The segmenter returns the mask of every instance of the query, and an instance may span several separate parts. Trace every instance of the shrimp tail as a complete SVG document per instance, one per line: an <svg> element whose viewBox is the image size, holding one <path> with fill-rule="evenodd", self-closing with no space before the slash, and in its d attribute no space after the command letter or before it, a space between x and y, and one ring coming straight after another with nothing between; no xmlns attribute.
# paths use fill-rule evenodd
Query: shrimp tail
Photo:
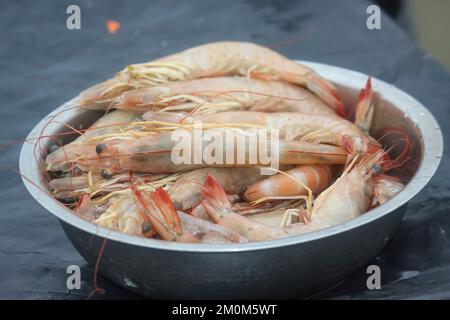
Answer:
<svg viewBox="0 0 450 320"><path fill-rule="evenodd" d="M169 228L170 221L177 220L170 217L166 223L160 220L161 215L165 219L169 214L173 216L174 213L176 216L176 211L171 212L170 204L166 204L164 200L157 196L152 193L151 195L152 201L148 201L140 191L132 184L131 189L136 199L140 205L144 210L138 210L144 219L144 221L148 221L160 237L166 240L174 240L176 236L174 230Z"/></svg>
<svg viewBox="0 0 450 320"><path fill-rule="evenodd" d="M152 200L149 204L147 212L148 212L151 223L155 230L162 239L172 241L193 243L194 242L199 242L198 238L188 232L185 232L182 228L181 222L177 212L167 192L164 189L160 188L150 194ZM159 219L162 215L164 222Z"/></svg>
<svg viewBox="0 0 450 320"><path fill-rule="evenodd" d="M314 93L328 105L334 109L340 116L345 117L346 115L346 111L343 103L342 102L337 89L333 84L322 78L318 74L312 73L307 77L306 84L307 89Z"/></svg>
<svg viewBox="0 0 450 320"><path fill-rule="evenodd" d="M235 215L231 208L232 205L225 192L223 188L214 176L210 174L208 174L202 187L201 192L203 199L200 201L207 213L214 222L219 224L223 222L227 217Z"/></svg>
<svg viewBox="0 0 450 320"><path fill-rule="evenodd" d="M214 208L218 210L223 208L230 209L232 205L228 197L223 188L218 181L212 174L208 174L206 178L203 186L201 192L204 198L202 202L206 208Z"/></svg>
<svg viewBox="0 0 450 320"><path fill-rule="evenodd" d="M169 196L167 192L163 188L158 188L150 195L155 205L164 218L165 221L175 232L180 233L182 232L181 222L179 217L176 211L176 209Z"/></svg>
<svg viewBox="0 0 450 320"><path fill-rule="evenodd" d="M362 131L367 132L370 130L373 118L375 102L375 98L373 93L371 81L371 77L369 77L364 88L360 91L357 104L356 106L355 123Z"/></svg>

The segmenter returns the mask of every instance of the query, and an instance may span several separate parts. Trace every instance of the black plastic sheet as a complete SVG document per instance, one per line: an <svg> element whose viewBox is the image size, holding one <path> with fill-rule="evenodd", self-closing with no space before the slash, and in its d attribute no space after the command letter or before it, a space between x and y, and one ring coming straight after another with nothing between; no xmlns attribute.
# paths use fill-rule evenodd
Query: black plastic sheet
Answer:
<svg viewBox="0 0 450 320"><path fill-rule="evenodd" d="M450 97L450 74L432 58L417 47L413 39L383 13L380 30L368 30L366 24L368 2L360 1L178 1L72 1L2 1L0 13L0 102L1 137L0 167L0 298L53 299L84 299L92 289L92 270L66 239L55 217L39 206L27 193L18 174L6 167L17 167L20 141L43 116L87 87L111 76L127 64L148 61L154 58L202 43L221 40L243 40L268 45L292 58L321 62L361 71L393 84L414 96L430 109L440 123L444 137L448 136ZM410 204L398 234L373 263L380 265L382 272L382 289L367 291L366 274L364 270L323 296L329 298L450 298L450 233L448 168L448 142L446 138L444 158L438 172L431 182ZM82 290L66 290L66 267L74 264L82 267ZM66 7L77 3L81 9L81 30L67 30L66 25ZM127 298L135 296L99 277L99 283L107 292L98 298ZM105 24L108 19L120 21L121 27L115 35L108 34Z"/></svg>

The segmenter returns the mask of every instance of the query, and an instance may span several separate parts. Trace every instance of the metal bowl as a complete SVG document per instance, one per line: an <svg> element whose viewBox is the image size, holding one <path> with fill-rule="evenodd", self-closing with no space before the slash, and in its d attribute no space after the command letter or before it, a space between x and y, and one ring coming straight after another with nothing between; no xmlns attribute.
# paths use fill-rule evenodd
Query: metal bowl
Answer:
<svg viewBox="0 0 450 320"><path fill-rule="evenodd" d="M386 203L349 222L315 232L271 241L234 245L186 244L139 238L102 228L79 218L61 204L24 179L25 186L37 202L58 218L66 234L80 254L93 266L104 238L108 238L98 271L107 278L130 291L152 298L230 298L297 298L310 296L335 285L365 265L379 253L396 231L408 202L427 184L438 167L443 150L442 134L436 121L427 109L415 99L394 86L373 78L373 87L379 96L374 122L374 130L389 127L401 128L407 132L415 150L409 171L405 173L410 179L403 191ZM38 137L50 120L56 118L59 122L48 125L45 130L46 135L70 131L60 123L67 123L78 128L90 126L102 113L93 111L72 109L70 101L45 117L31 132L27 138ZM341 68L316 63L302 62L336 84L343 93L345 103L355 103L358 91L365 83L367 75ZM20 172L43 189L49 189L40 170L44 158L32 144L24 143L20 156ZM75 137L66 137L64 143ZM51 143L43 139L43 145Z"/></svg>

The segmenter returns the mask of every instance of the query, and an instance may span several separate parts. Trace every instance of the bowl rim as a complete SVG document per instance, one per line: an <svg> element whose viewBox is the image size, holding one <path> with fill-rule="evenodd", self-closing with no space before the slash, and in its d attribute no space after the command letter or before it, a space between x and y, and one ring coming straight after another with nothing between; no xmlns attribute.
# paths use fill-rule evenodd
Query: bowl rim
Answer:
<svg viewBox="0 0 450 320"><path fill-rule="evenodd" d="M401 192L391 200L380 206L375 208L356 218L347 222L310 233L286 237L281 239L240 244L195 244L171 242L152 239L146 239L129 235L98 226L79 217L63 205L35 186L33 182L40 188L47 189L41 178L34 154L34 147L32 143L25 142L21 149L19 163L22 179L27 190L38 203L59 219L72 226L94 235L126 244L155 249L174 251L205 253L225 253L261 250L295 245L336 235L359 227L381 218L405 204L415 196L427 184L438 168L443 154L443 138L439 125L428 109L413 97L396 87L379 79L372 77L373 90L379 92L385 100L390 102L415 124L421 135L424 149L422 160L414 176ZM335 66L300 60L295 60L313 69L323 77L337 84L353 88L361 88L366 82L368 75L355 71ZM37 137L49 120L58 117L59 121L67 122L82 110L73 109L74 98L54 110L37 124L28 135L26 141L34 141L32 137ZM53 127L55 131L59 126L48 125L48 130Z"/></svg>

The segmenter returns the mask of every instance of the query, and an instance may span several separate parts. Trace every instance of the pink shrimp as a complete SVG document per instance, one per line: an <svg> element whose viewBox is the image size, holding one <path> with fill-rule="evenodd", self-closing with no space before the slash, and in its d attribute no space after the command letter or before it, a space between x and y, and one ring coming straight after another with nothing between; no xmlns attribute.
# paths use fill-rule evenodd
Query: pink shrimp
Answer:
<svg viewBox="0 0 450 320"><path fill-rule="evenodd" d="M182 242L212 242L216 243L219 237L222 243L233 242L246 242L247 240L235 232L220 226L217 226L209 222L193 217L181 212L177 212L168 194L165 190L160 188L150 194L151 199L145 209L152 224L159 236L164 240ZM210 234L204 239L205 234Z"/></svg>
<svg viewBox="0 0 450 320"><path fill-rule="evenodd" d="M250 241L260 241L280 238L292 235L310 232L329 226L320 222L311 222L307 224L303 223L297 223L282 227L277 228L268 226L259 222L250 220L246 217L234 212L225 192L216 179L212 175L208 175L202 189L203 198L202 203L212 220L216 223L222 226L235 231L245 237Z"/></svg>
<svg viewBox="0 0 450 320"><path fill-rule="evenodd" d="M90 88L80 94L78 103L83 106L95 104L109 103L111 98L119 95L128 89L133 89L164 84L168 82L201 78L234 75L249 76L253 78L268 80L281 80L306 87L324 101L335 110L342 113L343 109L337 90L334 85L322 78L310 68L289 59L267 48L252 43L240 42L217 42L191 48L181 52L158 59L153 62L131 65L117 74L115 78Z"/></svg>
<svg viewBox="0 0 450 320"><path fill-rule="evenodd" d="M310 114L322 114L327 116L336 112L306 89L288 83L277 81L266 81L242 77L218 77L216 78L207 78L169 83L165 85L150 87L127 91L112 102L113 107L123 109L129 109L135 111L162 110L169 111L187 111L195 109L207 109L211 111L226 111L232 109L243 109L255 111L274 112L298 112Z"/></svg>
<svg viewBox="0 0 450 320"><path fill-rule="evenodd" d="M308 195L308 190L304 187L307 186L314 194L318 194L328 187L332 181L333 177L333 170L331 166L323 165L302 165L257 182L249 186L245 192L244 199L248 201L254 201L263 198L304 195Z"/></svg>
<svg viewBox="0 0 450 320"><path fill-rule="evenodd" d="M113 199L105 212L93 222L98 225L103 227L122 232L126 234L137 236L145 236L149 230L145 229L151 227L149 220L138 206L138 202L130 194L129 196L117 197Z"/></svg>
<svg viewBox="0 0 450 320"><path fill-rule="evenodd" d="M204 123L208 123L221 124L225 126L235 124L249 124L273 129L280 130L280 138L289 139L299 139L302 141L316 143L326 143L340 146L350 153L361 152L365 154L375 142L373 141L357 127L352 123L336 115L319 115L295 113L272 113L241 111L231 111L218 114L210 114L199 116L185 117L182 123L194 123L200 121ZM158 120L159 113L148 112L143 116L145 120ZM169 120L170 114L165 114L165 121ZM174 114L174 123L179 119Z"/></svg>
<svg viewBox="0 0 450 320"><path fill-rule="evenodd" d="M234 212L230 203L223 189L214 177L210 175L206 178L202 193L204 198L202 203L210 217L216 223L233 230L248 238L249 241L256 241L267 240L312 231L346 222L360 215L368 210L373 193L375 180L374 179L381 169L380 162L383 156L383 151L378 153L366 156L355 165L356 157L340 178L322 193L315 200L311 216L307 217L307 223L296 223L283 227L278 228L270 227L247 218Z"/></svg>
<svg viewBox="0 0 450 320"><path fill-rule="evenodd" d="M213 174L227 192L235 194L242 194L247 186L263 178L260 173L260 169L257 167L216 168L210 167L190 171L182 175L172 186L169 192L176 207L181 210L188 210L198 204L201 198L201 188L205 179L208 174Z"/></svg>
<svg viewBox="0 0 450 320"><path fill-rule="evenodd" d="M357 217L368 210L374 190L374 178L379 174L382 169L382 162L385 152L381 151L374 154L364 156L359 162L354 161L349 165L341 176L328 188L319 195L315 201L312 213L312 220L321 221L333 225L345 222Z"/></svg>
<svg viewBox="0 0 450 320"><path fill-rule="evenodd" d="M224 159L217 163L208 163L203 160L199 162L193 161L192 149L187 146L180 146L180 142L174 141L171 132L164 132L159 134L127 140L121 139L114 139L98 143L86 143L79 146L76 157L69 160L85 171L100 172L105 169L111 174L130 171L148 173L168 173L179 172L202 168L206 166L218 167L257 166L269 165L259 157L251 161L254 157L250 155L251 149L247 144L254 144L251 139L244 140L245 145L234 144L232 152L227 145L223 146L222 154L226 156L227 152L242 153L243 162L238 161L237 157L228 161ZM343 164L347 161L348 153L339 147L329 145L279 140L277 151L280 165L317 164ZM55 158L50 155L46 160L48 170L59 168L58 163L69 161L66 157ZM173 161L173 153L191 155L188 162L177 163ZM193 137L188 141L195 141ZM208 130L202 131L205 135Z"/></svg>
<svg viewBox="0 0 450 320"><path fill-rule="evenodd" d="M129 173L124 173L116 175L110 175L107 170L102 170L101 173L96 173L89 176L88 174L84 173L78 176L70 176L54 179L48 182L54 196L59 199L63 199L71 197L77 197L88 191L97 195L125 189L129 186ZM158 174L154 175L146 174L134 174L135 179L137 177L140 181L146 183L158 180L164 178L167 174Z"/></svg>

